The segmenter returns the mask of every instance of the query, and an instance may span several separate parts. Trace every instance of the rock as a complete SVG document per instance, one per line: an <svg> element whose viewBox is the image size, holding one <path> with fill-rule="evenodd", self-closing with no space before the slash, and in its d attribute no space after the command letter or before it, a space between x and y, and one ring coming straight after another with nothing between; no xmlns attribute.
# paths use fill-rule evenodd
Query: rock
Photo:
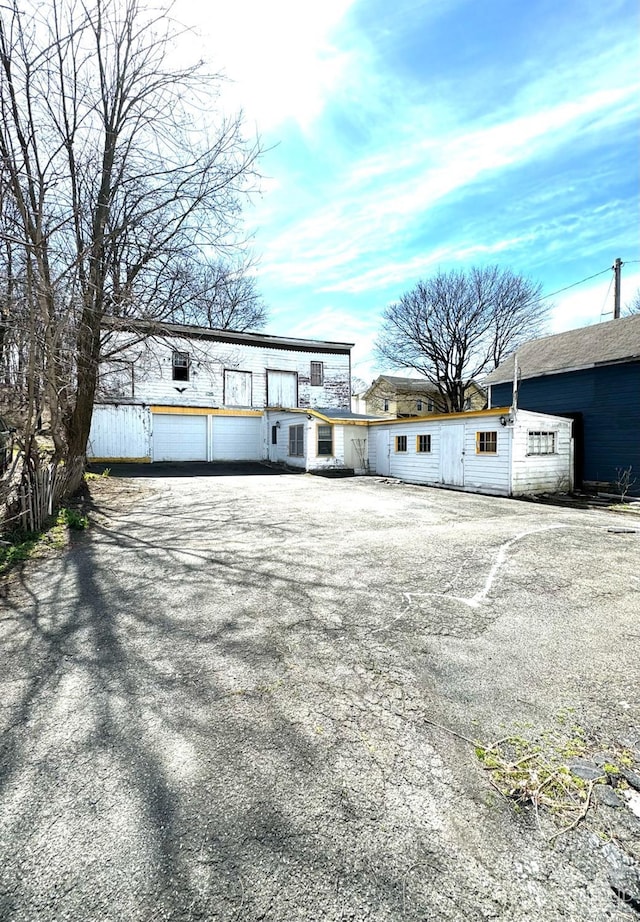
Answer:
<svg viewBox="0 0 640 922"><path fill-rule="evenodd" d="M640 773L623 768L620 770L622 775L629 785L637 791L640 792Z"/></svg>
<svg viewBox="0 0 640 922"><path fill-rule="evenodd" d="M611 753L606 751L601 751L593 754L592 757L592 761L599 767L605 764L612 764L617 765L617 761L615 756Z"/></svg>
<svg viewBox="0 0 640 922"><path fill-rule="evenodd" d="M596 781L606 776L603 769L591 761L580 758L572 758L567 762L568 767L573 774L582 779L588 781Z"/></svg>
<svg viewBox="0 0 640 922"><path fill-rule="evenodd" d="M640 912L640 875L636 868L619 868L612 871L609 875L609 883L616 896L628 906L637 912Z"/></svg>
<svg viewBox="0 0 640 922"><path fill-rule="evenodd" d="M624 806L623 802L608 784L596 784L593 789L593 795L594 799L603 804L615 808Z"/></svg>

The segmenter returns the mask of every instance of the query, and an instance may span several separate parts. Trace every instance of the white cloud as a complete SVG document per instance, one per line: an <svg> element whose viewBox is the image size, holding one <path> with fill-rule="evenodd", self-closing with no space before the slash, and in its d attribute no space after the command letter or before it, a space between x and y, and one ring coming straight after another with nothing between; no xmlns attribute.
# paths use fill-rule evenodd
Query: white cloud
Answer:
<svg viewBox="0 0 640 922"><path fill-rule="evenodd" d="M326 100L335 91L349 56L332 41L332 35L354 0L234 0L224 3L194 5L186 0L179 0L175 12L178 17L197 26L202 33L201 47L206 59L211 61L216 70L222 69L233 83L225 88L224 98L228 106L243 110L250 121L255 121L260 132L268 131L290 117L306 128L322 110Z"/></svg>

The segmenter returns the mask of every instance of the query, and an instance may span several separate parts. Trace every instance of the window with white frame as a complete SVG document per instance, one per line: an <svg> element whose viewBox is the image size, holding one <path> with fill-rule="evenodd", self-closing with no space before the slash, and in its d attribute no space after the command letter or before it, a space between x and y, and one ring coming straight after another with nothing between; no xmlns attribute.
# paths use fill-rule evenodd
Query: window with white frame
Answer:
<svg viewBox="0 0 640 922"><path fill-rule="evenodd" d="M329 456L333 455L333 446L332 435L333 427L330 425L317 425L317 452L318 456Z"/></svg>
<svg viewBox="0 0 640 922"><path fill-rule="evenodd" d="M389 399L385 398L383 401L383 409L386 413L389 409L390 404Z"/></svg>
<svg viewBox="0 0 640 922"><path fill-rule="evenodd" d="M557 433L554 431L528 431L528 455L550 455L556 453L556 437Z"/></svg>
<svg viewBox="0 0 640 922"><path fill-rule="evenodd" d="M190 364L188 352L174 351L172 355L172 379L175 381L189 381L189 368Z"/></svg>
<svg viewBox="0 0 640 922"><path fill-rule="evenodd" d="M427 402L427 411L431 413L432 412L434 412L435 406L434 401L430 398Z"/></svg>
<svg viewBox="0 0 640 922"><path fill-rule="evenodd" d="M304 425L294 425L289 427L289 456L302 457L304 454Z"/></svg>
<svg viewBox="0 0 640 922"><path fill-rule="evenodd" d="M310 384L313 386L321 386L323 383L323 362L315 361L310 361Z"/></svg>
<svg viewBox="0 0 640 922"><path fill-rule="evenodd" d="M419 398L416 402L416 410L420 413L423 409L423 401Z"/></svg>

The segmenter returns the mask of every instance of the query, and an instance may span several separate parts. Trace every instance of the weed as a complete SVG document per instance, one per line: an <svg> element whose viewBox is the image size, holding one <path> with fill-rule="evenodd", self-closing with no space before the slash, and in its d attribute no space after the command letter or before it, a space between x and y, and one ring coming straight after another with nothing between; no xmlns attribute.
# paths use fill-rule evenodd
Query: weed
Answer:
<svg viewBox="0 0 640 922"><path fill-rule="evenodd" d="M59 510L56 522L59 525L65 525L73 530L82 530L88 527L89 521L87 517L76 510L65 507Z"/></svg>

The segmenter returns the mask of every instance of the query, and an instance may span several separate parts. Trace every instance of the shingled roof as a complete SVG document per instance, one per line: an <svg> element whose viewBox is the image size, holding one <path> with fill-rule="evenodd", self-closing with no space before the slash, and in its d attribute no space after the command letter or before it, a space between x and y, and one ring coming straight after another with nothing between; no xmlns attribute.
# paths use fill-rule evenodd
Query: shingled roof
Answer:
<svg viewBox="0 0 640 922"><path fill-rule="evenodd" d="M640 361L640 315L629 316L533 340L520 347L517 352L509 356L483 380L483 385L493 385L512 381L514 374L514 355L517 354L519 377L523 379L584 369L601 365L616 364L631 361Z"/></svg>

